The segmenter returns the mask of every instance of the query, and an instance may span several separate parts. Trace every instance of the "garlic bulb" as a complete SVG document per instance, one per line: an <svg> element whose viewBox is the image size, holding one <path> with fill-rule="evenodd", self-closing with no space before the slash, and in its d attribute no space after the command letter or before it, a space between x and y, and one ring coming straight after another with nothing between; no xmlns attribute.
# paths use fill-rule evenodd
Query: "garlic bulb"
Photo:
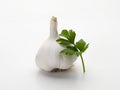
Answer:
<svg viewBox="0 0 120 90"><path fill-rule="evenodd" d="M68 69L72 66L74 62L77 58L78 57L74 55L72 56L63 55L59 53L63 48L63 47L59 45L56 41L57 37L58 39L57 24L57 19L56 17L52 17L50 23L50 35L47 40L46 39L44 43L43 43L38 51L37 55L36 56L36 60L35 60L38 67L43 70L47 71L51 71L55 69L62 69L60 70Z"/></svg>

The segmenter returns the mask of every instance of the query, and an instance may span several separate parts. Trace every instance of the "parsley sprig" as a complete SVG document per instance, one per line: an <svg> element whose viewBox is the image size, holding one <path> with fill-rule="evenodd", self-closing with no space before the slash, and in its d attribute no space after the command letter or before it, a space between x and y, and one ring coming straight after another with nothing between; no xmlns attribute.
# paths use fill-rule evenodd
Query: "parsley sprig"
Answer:
<svg viewBox="0 0 120 90"><path fill-rule="evenodd" d="M75 44L75 39L76 35L75 31L71 30L67 30L66 29L62 30L62 31L59 35L59 37L56 41L65 48L59 52L61 53L59 54L70 55L75 55L80 56L81 60L82 60L83 72L85 72L85 67L83 58L82 54L85 52L89 45L89 43L87 43L82 39L81 39L77 42Z"/></svg>

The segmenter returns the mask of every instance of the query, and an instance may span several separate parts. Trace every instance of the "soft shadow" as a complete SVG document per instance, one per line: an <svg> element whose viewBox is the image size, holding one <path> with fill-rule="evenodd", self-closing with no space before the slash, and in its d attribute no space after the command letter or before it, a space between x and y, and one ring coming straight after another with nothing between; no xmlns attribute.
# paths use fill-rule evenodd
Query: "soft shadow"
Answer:
<svg viewBox="0 0 120 90"><path fill-rule="evenodd" d="M61 79L66 79L71 80L69 79L78 80L78 78L81 79L79 78L83 79L84 78L84 74L82 72L78 72L76 68L75 69L74 67L66 71L56 72L48 72L40 70L37 71L37 76L38 78L42 76L43 77L48 78Z"/></svg>
<svg viewBox="0 0 120 90"><path fill-rule="evenodd" d="M67 89L71 90L75 90L75 86L76 88L81 86L84 80L85 73L84 75L82 72L78 71L80 69L74 68L69 69L71 70L60 72L47 72L39 70L36 72L36 81L38 85L38 88L41 90L42 87L42 90L49 90L47 89L52 90L63 90L64 87L64 90L69 90Z"/></svg>

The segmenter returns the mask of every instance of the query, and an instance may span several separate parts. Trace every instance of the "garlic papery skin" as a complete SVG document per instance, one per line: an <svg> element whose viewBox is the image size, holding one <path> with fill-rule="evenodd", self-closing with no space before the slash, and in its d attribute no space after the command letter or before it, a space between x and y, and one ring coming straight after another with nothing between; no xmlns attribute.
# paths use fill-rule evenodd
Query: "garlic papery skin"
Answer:
<svg viewBox="0 0 120 90"><path fill-rule="evenodd" d="M52 70L57 68L58 69L69 69L73 64L76 60L77 58L77 56L73 55L74 56L69 56L60 54L60 51L64 49L64 48L57 43L56 40L58 38L57 25L57 19L56 17L52 17L50 23L50 35L44 42L39 49L37 55L36 54L36 58L35 60L38 67L43 70L48 71L52 71Z"/></svg>

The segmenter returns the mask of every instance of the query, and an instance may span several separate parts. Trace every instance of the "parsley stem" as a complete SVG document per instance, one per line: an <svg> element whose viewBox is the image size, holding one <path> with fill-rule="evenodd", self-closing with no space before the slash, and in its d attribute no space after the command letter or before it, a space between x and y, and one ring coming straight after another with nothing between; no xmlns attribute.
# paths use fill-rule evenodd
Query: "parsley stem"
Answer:
<svg viewBox="0 0 120 90"><path fill-rule="evenodd" d="M81 53L80 56L80 57L82 61L83 72L85 73L85 68L84 61Z"/></svg>

